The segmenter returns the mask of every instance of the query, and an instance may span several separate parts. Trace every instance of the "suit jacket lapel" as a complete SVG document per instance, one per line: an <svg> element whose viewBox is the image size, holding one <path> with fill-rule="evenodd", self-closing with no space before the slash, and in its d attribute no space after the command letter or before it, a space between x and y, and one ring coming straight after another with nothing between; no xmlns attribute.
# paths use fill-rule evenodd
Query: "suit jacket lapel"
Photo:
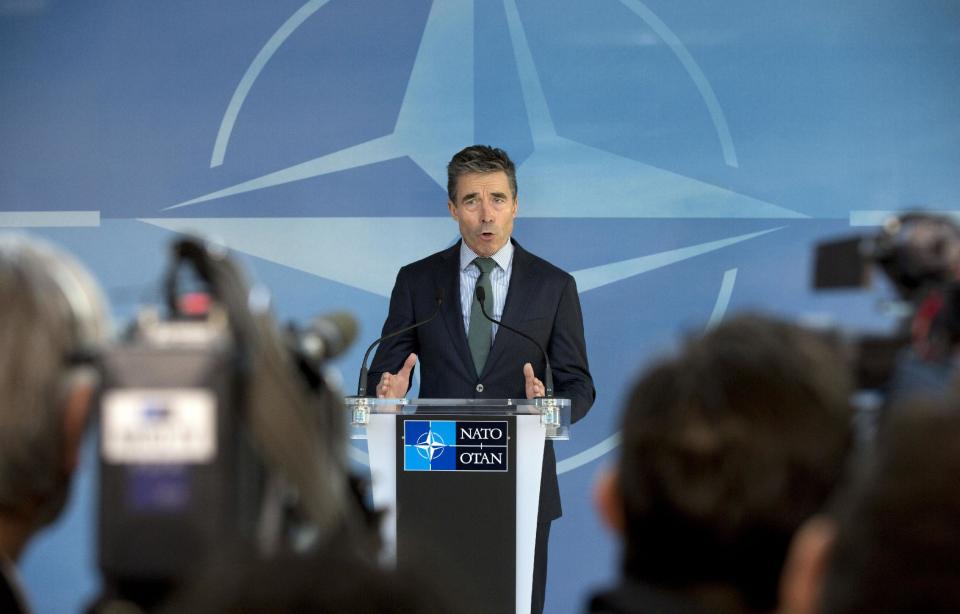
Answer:
<svg viewBox="0 0 960 614"><path fill-rule="evenodd" d="M443 318L446 325L453 348L463 364L467 373L474 373L474 367L463 323L463 317L461 307L459 262L460 242L458 241L454 246L445 252L443 265L437 273L438 277L437 281L438 287L444 288L444 295Z"/></svg>

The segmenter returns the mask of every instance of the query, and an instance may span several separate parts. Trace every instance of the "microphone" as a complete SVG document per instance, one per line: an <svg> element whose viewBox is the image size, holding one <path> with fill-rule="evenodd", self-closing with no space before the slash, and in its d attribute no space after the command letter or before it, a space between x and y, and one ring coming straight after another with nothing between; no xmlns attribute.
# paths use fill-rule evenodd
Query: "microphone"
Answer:
<svg viewBox="0 0 960 614"><path fill-rule="evenodd" d="M443 299L444 292L442 288L436 288L435 293L436 310L429 318L388 334L382 336L373 342L368 348L364 356L360 373L357 392L358 397L366 397L368 372L367 362L369 355L373 348L383 341L427 324L432 321L439 315Z"/></svg>
<svg viewBox="0 0 960 614"><path fill-rule="evenodd" d="M295 349L299 354L312 363L318 364L340 355L355 341L358 331L358 325L356 319L347 312L334 312L324 316L315 317L303 331L297 331L294 339Z"/></svg>
<svg viewBox="0 0 960 614"><path fill-rule="evenodd" d="M543 356L545 363L545 375L544 379L545 393L545 397L553 397L553 384L552 371L547 354L539 342L529 335L521 331L492 318L486 311L484 305L485 295L485 291L483 287L478 285L475 290L476 295L482 314L485 318L503 328L521 336L529 340L539 349Z"/></svg>

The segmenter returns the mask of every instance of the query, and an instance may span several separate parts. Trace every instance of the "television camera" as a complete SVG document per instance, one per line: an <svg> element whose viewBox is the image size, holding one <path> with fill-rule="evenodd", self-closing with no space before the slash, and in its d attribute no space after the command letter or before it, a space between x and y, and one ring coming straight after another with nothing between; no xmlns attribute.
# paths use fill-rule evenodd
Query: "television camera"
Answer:
<svg viewBox="0 0 960 614"><path fill-rule="evenodd" d="M358 481L348 473L346 418L339 391L332 389L323 375L323 362L349 346L357 330L353 319L343 314L317 319L304 329L277 327L264 292L250 286L228 251L189 235L175 240L165 281L166 311L153 307L142 310L123 340L101 356L104 379L99 416L99 562L105 590L92 611L104 611L110 602L123 601L148 610L161 603L214 553L239 545L265 556L344 539L360 547L373 543L371 514L362 503Z"/></svg>
<svg viewBox="0 0 960 614"><path fill-rule="evenodd" d="M819 290L845 288L865 288L870 286L873 272L879 269L891 283L901 301L900 320L893 335L863 335L855 340L854 347L857 381L861 389L874 389L888 394L904 364L905 356L914 364L935 374L947 373L960 335L960 225L948 215L919 211L914 211L888 217L879 232L836 239L818 244L815 249L814 288Z"/></svg>

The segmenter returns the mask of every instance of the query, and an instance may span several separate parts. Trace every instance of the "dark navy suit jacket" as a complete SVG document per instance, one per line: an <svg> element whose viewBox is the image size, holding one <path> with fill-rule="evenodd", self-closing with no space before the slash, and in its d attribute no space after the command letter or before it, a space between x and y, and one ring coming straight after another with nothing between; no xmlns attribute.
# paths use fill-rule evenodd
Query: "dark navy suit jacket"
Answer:
<svg viewBox="0 0 960 614"><path fill-rule="evenodd" d="M528 340L502 327L498 329L483 372L478 376L475 371L464 328L460 303L459 244L400 269L392 294L389 311L383 330L385 334L426 319L436 310L436 289L442 289L444 298L440 316L429 324L384 342L378 349L369 372L368 390L375 390L383 372L396 372L411 352L418 354L421 369L420 398L526 398L522 366L528 361L542 380L545 364L539 350ZM595 399L595 392L588 366L580 304L575 282L571 275L525 250L514 241L512 272L501 322L531 335L546 349L553 371L555 397L571 399L571 421L575 422L585 415ZM548 441L544 453L539 520L549 521L562 515L553 444Z"/></svg>

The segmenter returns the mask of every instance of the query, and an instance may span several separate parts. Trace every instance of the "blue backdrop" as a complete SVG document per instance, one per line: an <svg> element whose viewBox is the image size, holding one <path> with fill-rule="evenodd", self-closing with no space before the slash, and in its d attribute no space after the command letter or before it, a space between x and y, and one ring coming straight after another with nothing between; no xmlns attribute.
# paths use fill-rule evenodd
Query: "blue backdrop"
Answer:
<svg viewBox="0 0 960 614"><path fill-rule="evenodd" d="M520 206L515 235L523 245L577 276L598 400L569 443L557 445L565 514L552 531L548 612L578 612L588 591L615 575L617 550L591 513L590 490L596 471L615 452L617 410L632 376L686 333L696 332L734 310L757 309L858 328L890 327L876 308L879 293L815 295L808 289L813 241L875 224L883 212L917 205L950 210L960 194L960 4L952 0L757 1L573 0L279 0L264 2L0 0L0 226L32 229L65 245L88 263L107 287L119 322L158 297L156 283L172 231L190 229L215 235L240 253L256 278L271 288L280 318L301 320L327 310L348 309L359 317L364 345L378 335L397 268L453 242L458 228L445 212L445 163L453 152L476 141L504 146L519 163ZM94 543L92 450L89 446L68 515L32 545L22 563L28 588L38 612L74 611L97 590ZM337 363L352 384L363 349L356 347Z"/></svg>

